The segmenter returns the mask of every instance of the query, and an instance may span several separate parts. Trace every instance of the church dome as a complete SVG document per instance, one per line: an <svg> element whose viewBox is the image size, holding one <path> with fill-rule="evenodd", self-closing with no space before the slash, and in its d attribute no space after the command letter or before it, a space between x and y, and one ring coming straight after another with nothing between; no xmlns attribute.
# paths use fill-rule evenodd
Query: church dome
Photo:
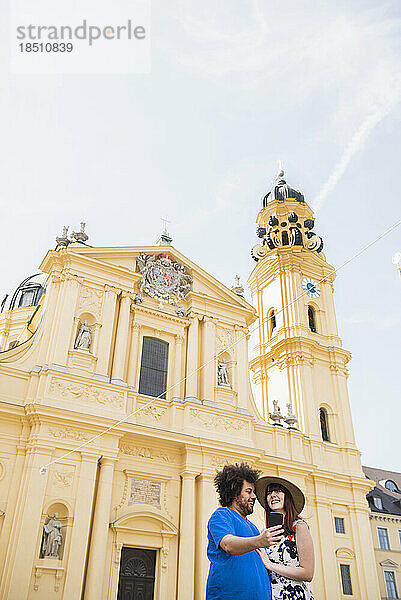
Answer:
<svg viewBox="0 0 401 600"><path fill-rule="evenodd" d="M46 289L46 285L47 275L41 273L37 273L26 278L19 284L15 290L5 296L1 304L1 312L18 308L33 306L37 306Z"/></svg>
<svg viewBox="0 0 401 600"><path fill-rule="evenodd" d="M263 207L273 200L279 201L283 201L290 198L295 200L299 202L305 202L303 194L299 191L292 187L288 185L284 179L280 179L276 181L271 191L266 194L263 199Z"/></svg>

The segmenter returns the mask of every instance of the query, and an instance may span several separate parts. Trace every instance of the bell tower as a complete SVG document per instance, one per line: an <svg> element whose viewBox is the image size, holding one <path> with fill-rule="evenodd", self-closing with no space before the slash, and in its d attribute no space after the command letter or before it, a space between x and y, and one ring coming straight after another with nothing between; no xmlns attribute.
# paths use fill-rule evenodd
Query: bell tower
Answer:
<svg viewBox="0 0 401 600"><path fill-rule="evenodd" d="M302 193L286 184L281 171L272 189L263 199L262 208L257 218L257 234L261 241L252 248L252 256L257 263L249 279L249 284L259 319L257 342L254 356L250 364L253 380L260 392L263 416L267 421L270 414L276 423L283 420L292 426L291 415L296 417L295 427L315 440L333 442L343 447L355 448L355 443L347 389L347 363L352 355L342 347L337 327L333 296L334 269L326 260L323 250L323 240L314 230L313 212L306 202Z"/></svg>

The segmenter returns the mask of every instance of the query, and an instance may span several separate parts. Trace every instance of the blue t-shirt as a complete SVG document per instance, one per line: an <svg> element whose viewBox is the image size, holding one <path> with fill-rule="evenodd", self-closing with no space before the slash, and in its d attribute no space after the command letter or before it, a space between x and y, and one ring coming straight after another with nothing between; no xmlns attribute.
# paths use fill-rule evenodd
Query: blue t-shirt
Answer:
<svg viewBox="0 0 401 600"><path fill-rule="evenodd" d="M242 537L250 537L260 535L257 527L252 523L232 509L220 506L211 516L208 523L208 545L207 554L211 563L206 588L206 600L271 600L271 587L269 574L257 552L252 551L242 555L231 555L220 547L220 542L225 535L232 535Z"/></svg>

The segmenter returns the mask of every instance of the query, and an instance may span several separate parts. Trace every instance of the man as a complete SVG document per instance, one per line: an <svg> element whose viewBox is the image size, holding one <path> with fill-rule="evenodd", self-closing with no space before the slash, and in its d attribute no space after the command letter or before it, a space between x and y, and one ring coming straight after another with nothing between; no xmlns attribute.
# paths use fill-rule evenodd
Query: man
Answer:
<svg viewBox="0 0 401 600"><path fill-rule="evenodd" d="M221 506L210 517L208 525L208 547L207 554L211 563L206 587L206 600L271 600L271 587L269 574L256 551L257 548L268 547L279 542L284 531L280 525L259 532L256 526L247 519L248 515L252 514L256 497L254 487L260 473L244 463L226 466L216 476L214 482L218 493Z"/></svg>

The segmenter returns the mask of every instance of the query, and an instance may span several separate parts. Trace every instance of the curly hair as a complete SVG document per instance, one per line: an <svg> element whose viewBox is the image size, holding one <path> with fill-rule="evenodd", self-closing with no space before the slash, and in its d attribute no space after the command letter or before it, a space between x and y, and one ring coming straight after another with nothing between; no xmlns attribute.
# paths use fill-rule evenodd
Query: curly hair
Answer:
<svg viewBox="0 0 401 600"><path fill-rule="evenodd" d="M254 485L259 477L260 471L253 469L246 463L236 464L231 464L225 465L223 469L217 473L214 479L214 484L218 493L221 506L226 507L230 506L236 497L238 497L241 492L244 480Z"/></svg>

